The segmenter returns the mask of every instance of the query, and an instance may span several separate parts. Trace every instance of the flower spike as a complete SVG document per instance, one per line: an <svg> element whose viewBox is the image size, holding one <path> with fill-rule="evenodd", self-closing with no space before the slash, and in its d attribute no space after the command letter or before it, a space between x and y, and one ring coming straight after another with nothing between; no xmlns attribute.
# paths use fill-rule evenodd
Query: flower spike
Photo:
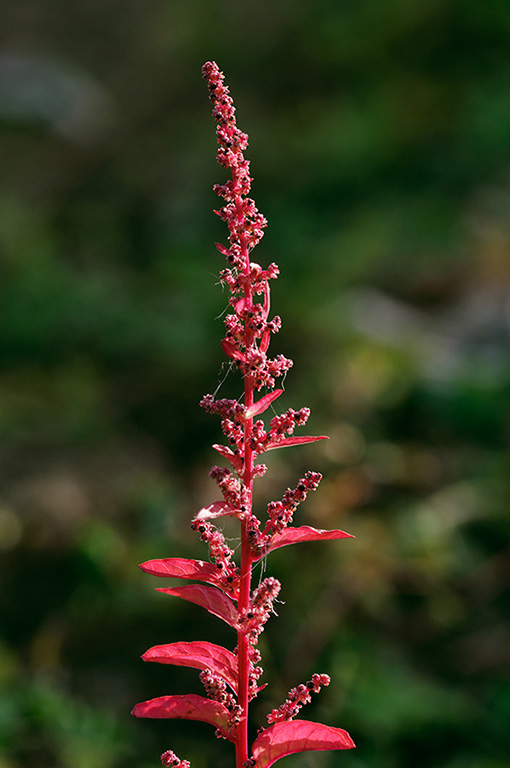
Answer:
<svg viewBox="0 0 510 768"><path fill-rule="evenodd" d="M182 586L159 587L158 592L192 602L224 621L237 634L237 644L233 651L206 641L178 642L152 647L142 656L143 660L198 669L207 698L193 694L164 696L137 704L132 713L138 717L195 719L206 722L216 727L216 735L236 744L236 768L266 768L285 755L306 750L347 749L355 747L348 733L341 729L294 718L311 697L331 681L327 674L314 674L308 682L291 689L285 702L267 715L269 726L260 730L250 752L248 742L249 703L266 687L258 682L263 672L258 642L282 587L279 581L270 575L252 588L252 566L277 548L297 543L347 538L351 535L340 530L323 530L306 526L292 527L293 515L310 491L316 491L322 476L317 472L307 471L293 488L287 488L281 500L267 502L267 518L260 521L253 511L254 480L266 473L267 466L255 463L256 457L270 450L316 442L327 437L293 434L307 423L311 410L305 407L276 414L265 421L261 418L283 393L283 388L276 388L276 380L286 375L293 362L281 354L268 357L271 338L281 327L280 316L271 316L270 282L280 274L274 262L265 268L251 259L251 253L262 238L267 222L249 195L252 181L249 163L244 156L249 137L237 127L234 103L216 62L207 62L201 70L208 86L216 128L218 163L230 173L230 178L212 189L224 200L216 214L227 224L229 245L215 244L228 263L219 278L229 292L229 313L225 318L225 335L221 342L222 351L242 375L244 391L239 401L205 394L200 404L208 412L219 416L226 445L216 443L212 447L230 466L213 466L209 474L219 487L222 499L201 507L190 525L209 549L209 562L179 558L163 558L142 563L141 569L158 577L180 578L191 582ZM220 526L227 516L240 528L240 558L230 547ZM189 764L169 750L162 755L163 765L175 768L189 768Z"/></svg>

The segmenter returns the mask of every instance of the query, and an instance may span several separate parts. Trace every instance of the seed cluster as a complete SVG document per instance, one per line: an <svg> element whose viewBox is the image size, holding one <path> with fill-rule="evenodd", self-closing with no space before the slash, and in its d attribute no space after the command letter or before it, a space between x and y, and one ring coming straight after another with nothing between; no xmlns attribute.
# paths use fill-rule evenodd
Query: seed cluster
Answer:
<svg viewBox="0 0 510 768"><path fill-rule="evenodd" d="M231 170L232 178L222 185L216 184L213 189L225 200L225 205L217 214L228 223L231 245L226 259L236 267L242 267L242 252L244 247L253 248L260 240L263 235L263 228L267 225L267 221L259 212L253 200L245 197L250 191L252 179L249 172L249 161L244 158L243 151L248 147L248 136L237 127L235 119L235 108L223 75L215 62L206 62L202 69L203 76L207 81L211 101L213 105L213 117L217 124L216 132L218 143L217 160L221 166Z"/></svg>
<svg viewBox="0 0 510 768"><path fill-rule="evenodd" d="M234 552L226 543L223 533L215 526L207 521L201 521L194 519L191 524L191 528L200 534L200 539L208 544L210 560L216 565L220 575L219 581L226 592L236 593L239 585L239 568L232 559Z"/></svg>
<svg viewBox="0 0 510 768"><path fill-rule="evenodd" d="M226 682L218 675L208 668L200 672L199 677L205 689L208 698L219 702L225 706L229 711L228 729L234 734L241 715L241 707L237 704L234 696L228 691ZM224 737L218 729L215 734L220 737Z"/></svg>
<svg viewBox="0 0 510 768"><path fill-rule="evenodd" d="M269 723L274 723L293 719L298 713L303 706L311 701L311 692L319 693L321 686L327 686L330 682L330 677L325 674L314 674L311 679L305 684L301 684L289 691L287 700L279 707L271 712L267 717Z"/></svg>
<svg viewBox="0 0 510 768"><path fill-rule="evenodd" d="M252 592L249 608L238 618L249 638L251 645L255 648L259 636L263 630L264 626L273 610L273 604L281 588L280 582L275 577L268 577Z"/></svg>
<svg viewBox="0 0 510 768"><path fill-rule="evenodd" d="M218 243L217 247L231 266L220 273L220 279L228 288L231 295L229 302L234 311L225 318L226 335L222 342L223 351L239 368L244 376L250 379L257 390L265 386L270 388L274 387L276 378L285 374L293 363L282 355L270 360L266 355L271 334L280 330L281 322L279 316L269 319L270 302L268 281L277 277L279 271L277 265L273 263L265 270L259 264L250 261L249 254L262 238L267 221L257 208L253 199L246 196L250 190L252 179L249 174L249 161L244 158L243 151L248 145L248 136L237 128L235 117L235 109L223 76L214 62L207 62L202 69L203 75L207 81L213 108L213 116L217 124L216 134L218 143L217 161L231 173L231 178L224 184L215 184L214 189L225 201L225 205L216 212L228 225L230 246L226 247ZM262 301L253 300L262 295Z"/></svg>
<svg viewBox="0 0 510 768"><path fill-rule="evenodd" d="M239 509L241 505L242 490L240 480L234 476L232 472L227 468L215 466L210 469L210 477L215 480L219 487L223 497L226 502Z"/></svg>
<svg viewBox="0 0 510 768"><path fill-rule="evenodd" d="M287 489L281 501L273 501L269 503L267 507L268 515L268 522L263 533L264 538L280 532L291 523L294 512L299 504L306 499L308 492L316 490L322 477L321 473L309 471L299 481L297 485L294 489ZM264 546L264 541L260 541L260 546Z"/></svg>
<svg viewBox="0 0 510 768"><path fill-rule="evenodd" d="M161 761L164 766L169 766L172 768L190 768L190 762L186 760L182 760L171 750L166 750L161 756Z"/></svg>

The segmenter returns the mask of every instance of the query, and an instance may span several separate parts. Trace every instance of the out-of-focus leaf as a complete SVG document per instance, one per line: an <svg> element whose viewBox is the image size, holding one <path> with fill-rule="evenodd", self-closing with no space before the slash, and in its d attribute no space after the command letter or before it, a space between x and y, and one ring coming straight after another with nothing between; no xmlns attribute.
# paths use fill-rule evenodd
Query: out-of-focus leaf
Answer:
<svg viewBox="0 0 510 768"><path fill-rule="evenodd" d="M224 679L235 692L237 688L237 659L235 655L223 647L206 641L192 641L190 642L180 642L152 647L141 657L145 661L149 661L180 666L187 666L199 669L210 669Z"/></svg>
<svg viewBox="0 0 510 768"><path fill-rule="evenodd" d="M290 721L277 723L263 730L253 744L253 756L256 761L257 768L267 768L280 758L293 753L313 750L316 751L344 749L356 747L348 733L342 729L304 720L295 720Z"/></svg>
<svg viewBox="0 0 510 768"><path fill-rule="evenodd" d="M197 720L210 723L220 730L223 736L231 741L235 738L228 726L229 718L229 711L222 703L194 694L178 695L163 696L136 704L131 713L135 717L158 718L156 719L171 718Z"/></svg>
<svg viewBox="0 0 510 768"><path fill-rule="evenodd" d="M236 628L238 620L238 612L233 601L220 590L214 587L193 584L172 588L157 588L157 591L170 595L180 597L203 607L212 614L220 618L232 627Z"/></svg>

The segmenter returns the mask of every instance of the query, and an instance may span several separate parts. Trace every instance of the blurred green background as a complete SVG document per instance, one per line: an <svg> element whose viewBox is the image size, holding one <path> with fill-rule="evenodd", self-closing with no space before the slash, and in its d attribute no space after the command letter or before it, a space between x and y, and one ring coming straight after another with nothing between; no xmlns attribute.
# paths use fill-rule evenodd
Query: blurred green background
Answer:
<svg viewBox="0 0 510 768"><path fill-rule="evenodd" d="M160 556L205 557L206 551L188 527L192 514L218 496L207 470L218 458L209 446L220 438L219 422L201 411L197 401L224 379L221 316L227 301L216 279L224 263L212 244L226 239L211 186L226 177L215 161L214 127L200 65L213 58L226 73L242 129L249 133L255 199L270 223L254 259L281 265L272 303L284 326L271 348L295 359L281 407L312 406L310 432L331 434L331 441L272 455L270 475L259 484L259 510L308 468L324 472L322 487L300 508L296 522L349 530L356 540L287 548L273 555L267 568L283 581L282 604L262 639L267 686L254 707L254 730L292 687L315 671L331 673L334 682L302 715L348 729L359 747L350 753L311 753L285 758L294 768L506 768L510 767L508 405L510 397L510 9L508 0L291 0L102 0L5 0L0 49L0 295L0 768L150 768L167 747L192 761L192 768L232 766L233 749L204 724L133 720L128 713L135 702L167 693L201 692L195 671L142 663L138 658L151 644L203 638L233 647L232 631L197 607L154 592L155 580L139 572L137 562ZM237 396L239 380L231 373L219 392Z"/></svg>

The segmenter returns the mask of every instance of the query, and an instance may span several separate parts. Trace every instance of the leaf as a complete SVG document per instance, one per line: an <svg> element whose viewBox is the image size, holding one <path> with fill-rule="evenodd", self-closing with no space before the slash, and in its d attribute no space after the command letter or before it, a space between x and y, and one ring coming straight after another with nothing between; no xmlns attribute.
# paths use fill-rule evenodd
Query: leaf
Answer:
<svg viewBox="0 0 510 768"><path fill-rule="evenodd" d="M315 442L320 440L329 439L329 436L291 436L275 441L269 442L264 450L270 450L282 447L287 447Z"/></svg>
<svg viewBox="0 0 510 768"><path fill-rule="evenodd" d="M222 703L194 694L182 695L162 696L135 705L131 713L136 717L159 718L172 718L196 720L210 723L220 730L223 736L231 741L235 741L235 736L229 728L229 711Z"/></svg>
<svg viewBox="0 0 510 768"><path fill-rule="evenodd" d="M216 247L220 253L221 253L226 256L230 253L229 249L221 244L219 243L215 243Z"/></svg>
<svg viewBox="0 0 510 768"><path fill-rule="evenodd" d="M342 729L302 720L292 720L277 723L263 730L253 743L253 756L256 761L256 768L267 768L280 758L293 753L314 750L318 751L325 750L348 749L356 747L348 733Z"/></svg>
<svg viewBox="0 0 510 768"><path fill-rule="evenodd" d="M214 519L218 517L226 515L233 516L238 516L240 511L230 504L224 501L217 501L201 509L193 519L197 521L204 521Z"/></svg>
<svg viewBox="0 0 510 768"><path fill-rule="evenodd" d="M157 591L170 595L180 597L203 607L212 614L222 619L233 628L237 627L238 617L238 612L233 601L220 590L214 587L193 584L172 588L157 588Z"/></svg>
<svg viewBox="0 0 510 768"><path fill-rule="evenodd" d="M187 666L203 670L208 668L222 677L236 693L237 687L237 659L235 655L223 647L204 641L193 641L191 642L180 642L152 647L141 657L145 661L151 661L166 664L172 664L180 666Z"/></svg>
<svg viewBox="0 0 510 768"><path fill-rule="evenodd" d="M231 463L235 470L239 471L242 470L242 466L243 462L241 457L233 452L229 447L218 444L213 444L212 448L213 447L220 455Z"/></svg>
<svg viewBox="0 0 510 768"><path fill-rule="evenodd" d="M270 332L266 330L263 334L262 337L259 348L262 353L266 353L269 346L270 340Z"/></svg>
<svg viewBox="0 0 510 768"><path fill-rule="evenodd" d="M237 314L240 314L244 309L248 307L248 300L244 297L235 302L234 307L235 310Z"/></svg>
<svg viewBox="0 0 510 768"><path fill-rule="evenodd" d="M236 596L238 587L234 587L225 589L222 583L222 576L217 567L211 563L202 561L182 558L166 558L147 561L138 566L145 572L160 577L165 577L185 579L192 579L205 582L216 586L224 591L230 592Z"/></svg>
<svg viewBox="0 0 510 768"><path fill-rule="evenodd" d="M172 577L177 578L202 580L210 582L217 573L217 569L213 564L202 561L182 558L166 558L164 559L156 559L144 562L139 566L144 572L161 577Z"/></svg>
<svg viewBox="0 0 510 768"><path fill-rule="evenodd" d="M218 577L218 570L214 564L203 561L183 558L166 558L147 561L139 565L140 569L147 573L161 577L167 577L187 579L194 579L216 584Z"/></svg>
<svg viewBox="0 0 510 768"><path fill-rule="evenodd" d="M268 545L262 554L257 557L256 560L260 559L269 552L275 549L292 544L310 541L318 541L331 540L345 538L354 538L352 535L341 530L329 530L317 529L307 525L298 527L288 527L280 533L276 533L271 539Z"/></svg>
<svg viewBox="0 0 510 768"><path fill-rule="evenodd" d="M247 410L244 416L245 420L247 420L261 414L268 408L271 403L275 400L283 393L283 389L277 389L261 398L249 408Z"/></svg>
<svg viewBox="0 0 510 768"><path fill-rule="evenodd" d="M225 339L221 340L221 346L225 354L229 357L233 359L238 361L245 362L246 358L246 355L238 350L235 345Z"/></svg>

